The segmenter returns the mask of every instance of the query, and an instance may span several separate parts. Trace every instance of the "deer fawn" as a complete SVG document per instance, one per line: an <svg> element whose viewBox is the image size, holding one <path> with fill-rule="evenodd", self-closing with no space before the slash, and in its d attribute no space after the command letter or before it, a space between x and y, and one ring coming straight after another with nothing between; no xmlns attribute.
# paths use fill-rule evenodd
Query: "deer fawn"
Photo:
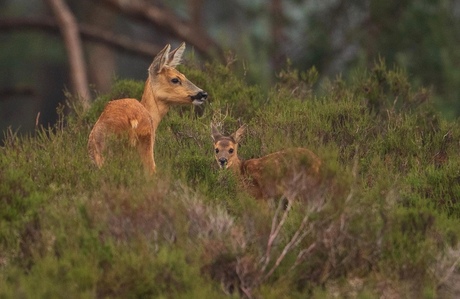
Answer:
<svg viewBox="0 0 460 299"><path fill-rule="evenodd" d="M178 48L170 52L170 44L166 45L155 57L148 70L148 77L146 81L141 101L131 98L115 100L109 102L95 124L89 136L88 147L89 156L100 169L105 161L102 155L105 145L105 140L108 134L114 134L119 135L128 134L131 145L136 146L145 168L151 174L155 172L156 168L154 157L154 146L156 130L161 120L172 105L187 104L200 105L207 99L207 93L192 83L181 73L174 68L180 63L186 44L182 43Z"/></svg>
<svg viewBox="0 0 460 299"><path fill-rule="evenodd" d="M284 197L288 198L299 197L308 197L308 195L319 183L319 172L321 164L320 160L314 153L307 149L303 148L293 148L280 151L258 158L244 160L238 157L238 145L245 131L245 125L241 126L236 132L229 136L224 136L212 124L212 138L214 142L215 158L218 164L221 169L229 169L234 172L243 184L243 187L253 196L259 199L271 199Z"/></svg>

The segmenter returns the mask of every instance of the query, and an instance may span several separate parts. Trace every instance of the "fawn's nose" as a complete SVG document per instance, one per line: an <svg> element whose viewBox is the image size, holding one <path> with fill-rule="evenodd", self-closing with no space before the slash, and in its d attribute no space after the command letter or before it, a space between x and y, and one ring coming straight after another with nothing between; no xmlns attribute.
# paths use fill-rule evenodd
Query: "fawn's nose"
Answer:
<svg viewBox="0 0 460 299"><path fill-rule="evenodd" d="M222 157L218 159L220 160L219 161L220 167L222 167L226 165L228 161L226 158Z"/></svg>

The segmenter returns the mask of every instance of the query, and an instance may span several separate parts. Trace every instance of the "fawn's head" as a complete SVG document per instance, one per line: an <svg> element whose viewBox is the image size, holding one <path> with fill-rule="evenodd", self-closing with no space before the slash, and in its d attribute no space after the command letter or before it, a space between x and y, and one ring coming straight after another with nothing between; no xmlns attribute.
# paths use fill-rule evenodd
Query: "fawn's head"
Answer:
<svg viewBox="0 0 460 299"><path fill-rule="evenodd" d="M149 82L156 99L163 101L169 104L188 104L201 105L206 99L208 94L200 88L196 86L191 82L181 73L174 68L180 64L183 53L185 49L185 43L182 43L179 47L172 51L170 51L170 44L166 45L156 56L153 61L148 70L149 76Z"/></svg>
<svg viewBox="0 0 460 299"><path fill-rule="evenodd" d="M246 128L243 124L237 131L229 136L225 136L220 133L214 125L211 125L212 133L212 137L214 144L215 158L220 168L226 169L239 164L240 160L237 154L238 145L242 138Z"/></svg>

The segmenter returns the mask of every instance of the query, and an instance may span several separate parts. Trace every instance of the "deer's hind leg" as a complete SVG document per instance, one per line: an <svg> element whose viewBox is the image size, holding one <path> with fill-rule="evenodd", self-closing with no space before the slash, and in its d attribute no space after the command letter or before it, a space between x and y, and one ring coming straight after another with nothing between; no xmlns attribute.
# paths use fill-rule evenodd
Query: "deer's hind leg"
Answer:
<svg viewBox="0 0 460 299"><path fill-rule="evenodd" d="M88 145L87 144L88 152L89 156L95 165L99 168L101 168L104 162L104 159L102 155L103 151L105 147L105 129L100 122L96 122L89 136Z"/></svg>
<svg viewBox="0 0 460 299"><path fill-rule="evenodd" d="M137 133L136 130L138 128L139 122L137 119L131 119L129 121L131 128L128 132L129 141L130 145L134 147L137 145L138 139Z"/></svg>
<svg viewBox="0 0 460 299"><path fill-rule="evenodd" d="M154 159L153 144L154 142L153 137L151 133L149 133L149 134L137 136L137 142L138 140L137 146L138 152L140 156L145 169L149 174L151 174L155 173L156 167Z"/></svg>

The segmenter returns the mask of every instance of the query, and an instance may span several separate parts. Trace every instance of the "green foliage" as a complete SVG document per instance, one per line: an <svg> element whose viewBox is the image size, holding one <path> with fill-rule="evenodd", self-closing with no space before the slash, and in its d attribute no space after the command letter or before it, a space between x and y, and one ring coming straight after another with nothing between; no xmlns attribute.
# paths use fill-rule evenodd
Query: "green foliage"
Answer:
<svg viewBox="0 0 460 299"><path fill-rule="evenodd" d="M236 76L231 65L224 66L213 62L213 64L206 64L203 71L199 71L187 68L184 72L190 80L208 92L210 96L208 104L215 114L219 112L231 118L240 119L244 121L249 120L254 113L267 101L267 91L260 86L256 85L248 85L244 79Z"/></svg>
<svg viewBox="0 0 460 299"><path fill-rule="evenodd" d="M367 68L379 57L383 57L391 65L397 65L407 70L411 77L406 79L413 84L428 86L434 94L431 98L439 109L448 117L457 117L460 111L458 102L460 86L460 72L458 66L460 52L458 52L460 23L455 1L407 0L394 0L384 1L373 0L368 2L358 1L347 1L330 2L319 5L295 1L291 1L293 8L297 10L296 14L291 14L292 22L288 23L296 45L291 47L291 51L301 51L293 62L300 69L307 69L314 65L322 75L341 73L348 78L353 78L353 69L360 66ZM296 19L294 15L304 17ZM286 16L290 15L287 8Z"/></svg>
<svg viewBox="0 0 460 299"><path fill-rule="evenodd" d="M82 115L77 109L50 128L37 128L33 135L20 137L10 131L6 132L0 158L0 297L152 298L211 298L248 296L269 298L342 297L374 298L388 294L403 297L437 297L454 287L447 278L457 272L460 204L458 141L460 128L457 122L449 122L434 113L427 90L413 88L403 70L388 69L382 60L369 70L358 71L348 81L341 78L322 82L317 93L314 88L318 75L314 69L304 73L288 68L279 74L279 82L269 90L247 84L227 66L208 64L204 70L182 67L189 79L209 92L210 98L203 108L173 107L157 129L155 153L158 171L154 177L146 177L136 152L122 140L110 139L104 167L98 171L91 165L86 151L87 135L108 100L121 97L140 98L144 82L118 81L110 95L100 95L87 114ZM288 147L306 147L318 154L322 161L321 183L307 202L295 201L285 207L282 200L257 201L245 192L234 174L219 170L215 162L210 129L211 121L225 133L233 133L243 122L249 126L238 153L245 158L257 157Z"/></svg>
<svg viewBox="0 0 460 299"><path fill-rule="evenodd" d="M367 37L368 41L375 41L375 47L383 57L390 61L406 68L417 79L424 84L436 86L437 93L442 95L441 102L444 106L446 115L453 116L453 111L447 111L453 108L458 116L458 106L455 102L458 97L458 89L460 82L459 73L452 66L457 64L458 54L451 45L458 44L458 38L455 37L459 23L452 9L453 2L436 2L425 0L417 1L391 1L383 3L378 1L373 1L370 7L370 13L375 23L382 25L380 38L376 39L372 36ZM411 36L412 40L398 38L404 36ZM419 42L414 48L414 40ZM396 21L399 26L392 26ZM424 71L430 68L430 72Z"/></svg>

